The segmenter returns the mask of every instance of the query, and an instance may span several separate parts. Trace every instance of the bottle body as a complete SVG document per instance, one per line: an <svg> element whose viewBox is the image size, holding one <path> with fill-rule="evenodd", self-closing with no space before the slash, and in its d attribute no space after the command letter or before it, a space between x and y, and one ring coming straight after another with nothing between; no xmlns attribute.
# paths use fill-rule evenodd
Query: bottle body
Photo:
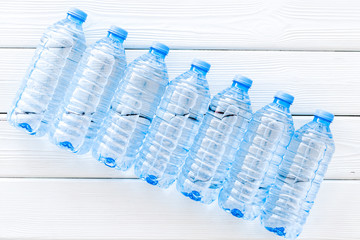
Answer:
<svg viewBox="0 0 360 240"><path fill-rule="evenodd" d="M86 47L85 44L85 37L81 26L82 22L75 18L69 15L67 18L49 27L42 37L29 67L24 78L21 86L15 98L13 106L8 115L9 122L14 126L32 135L41 136L45 134L56 113L69 85L69 83Z"/></svg>
<svg viewBox="0 0 360 240"><path fill-rule="evenodd" d="M191 70L170 82L160 104L153 122L145 139L136 161L135 168L135 174L142 179L153 185L165 188L169 187L176 179L180 169L202 121L210 100L210 96L208 84L204 74Z"/></svg>
<svg viewBox="0 0 360 240"><path fill-rule="evenodd" d="M192 146L180 173L177 183L177 188L179 192L193 200L208 204L214 201L218 195L234 157L236 151L246 130L252 114L250 100L247 92L248 88L233 85L233 86L225 90L214 97L211 102L195 141Z"/></svg>
<svg viewBox="0 0 360 240"><path fill-rule="evenodd" d="M238 150L226 181L219 195L219 206L236 217L252 220L260 214L260 209L263 204L272 181L264 182L266 180L275 178L276 171L271 171L272 167L276 169L281 160L286 148L290 141L290 139L294 132L293 121L288 107L278 104L276 97L274 102L266 106L254 114L249 124L248 129Z"/></svg>
<svg viewBox="0 0 360 240"><path fill-rule="evenodd" d="M117 91L110 106L110 109L95 141L92 149L93 157L108 166L116 168L120 170L127 170L132 164L151 123L157 107L168 83L168 78L166 65L162 56L157 55L156 50L149 50L153 51L146 54L133 61L126 70L123 79L120 83Z"/></svg>
<svg viewBox="0 0 360 240"><path fill-rule="evenodd" d="M318 191L327 169L328 165L335 150L334 142L328 124L324 124L316 118L298 130L293 137L282 162L279 169L275 182L271 188L263 210L261 216L261 221L264 226L268 230L286 238L295 239L300 233L316 197Z"/></svg>
<svg viewBox="0 0 360 240"><path fill-rule="evenodd" d="M112 99L120 80L123 76L126 66L126 59L123 44L123 40L110 33L109 32L108 36L100 40L86 50L82 59L80 62L68 91L65 101L58 114L50 131L50 139L55 145L75 153L82 154L89 151L107 112Z"/></svg>

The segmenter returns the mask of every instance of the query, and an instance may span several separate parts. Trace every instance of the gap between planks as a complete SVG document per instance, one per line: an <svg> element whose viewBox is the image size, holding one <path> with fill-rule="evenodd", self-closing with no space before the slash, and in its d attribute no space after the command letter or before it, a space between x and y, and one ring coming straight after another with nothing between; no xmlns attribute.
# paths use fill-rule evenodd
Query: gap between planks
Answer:
<svg viewBox="0 0 360 240"><path fill-rule="evenodd" d="M133 47L142 47L154 40L170 43L179 48L201 48L290 49L307 49L312 50L325 49L350 50L359 49L359 34L360 30L358 25L360 4L356 0L334 1L321 0L317 1L289 1L283 0L261 1L242 1L226 0L221 2L204 0L195 2L190 0L178 1L174 0L166 1L133 1L127 0L119 2L112 0L97 1L91 0L86 2L65 0L58 2L49 2L38 0L31 1L8 1L2 5L0 17L0 28L2 32L2 46L36 46L38 39L46 26L62 18L70 6L77 6L87 12L89 16L84 26L89 42L93 42L105 34L107 26L117 23L129 31L128 43Z"/></svg>
<svg viewBox="0 0 360 240"><path fill-rule="evenodd" d="M103 181L101 180L107 181L111 180L117 181L128 180L132 180L136 181L141 179L135 176L131 177L132 176L126 177L7 177L1 177L0 175L0 181L3 180L20 180L24 179L33 180L83 180L98 181L96 180ZM349 179L338 179L334 178L332 179L324 179L323 181L329 182L332 181L360 181L360 179L355 179L357 178L352 179L348 178ZM127 170L131 172L133 170Z"/></svg>
<svg viewBox="0 0 360 240"><path fill-rule="evenodd" d="M93 159L90 153L79 156L59 149L48 142L47 138L38 138L25 134L18 130L12 127L6 121L0 121L0 129L2 133L0 136L0 177L31 177L40 178L44 177L53 178L87 178L91 179L96 178L112 179L123 178L137 178L133 173L133 169L125 172L119 171L109 168ZM326 174L326 179L360 179L360 166L359 161L360 151L358 147L360 139L360 131L357 127L360 123L360 118L356 117L337 117L332 128L337 148L333 159ZM302 117L294 116L295 129L299 127L312 119L309 115Z"/></svg>
<svg viewBox="0 0 360 240"><path fill-rule="evenodd" d="M212 51L217 52L215 51L220 51L225 52L223 51L244 52L306 52L304 53L309 52L309 53L316 52L320 52L318 53L324 52L349 53L355 53L360 52L360 50L326 50L296 49L237 49L215 48L189 48L173 47L169 50L174 51ZM27 49L31 49L35 51L36 47L14 47L0 46L0 50L12 50ZM137 47L129 48L125 47L125 51L142 50L147 50L150 48Z"/></svg>
<svg viewBox="0 0 360 240"><path fill-rule="evenodd" d="M208 77L210 92L214 94L229 86L235 74L240 73L254 80L254 84L250 91L250 95L254 111L271 101L276 90L290 91L295 97L295 103L292 107L292 113L299 115L307 115L313 113L316 108L323 108L337 115L360 115L360 98L357 91L360 87L358 79L360 71L357 67L360 63L360 53L334 53L270 52L210 51L199 51L186 50L170 52L168 59L169 78L172 79L187 70L190 63L194 57L206 60L213 65ZM0 112L6 112L11 104L13 98L34 53L34 49L0 50L4 60L0 62L0 94L3 98L0 102ZM146 51L144 50L127 51L128 63Z"/></svg>

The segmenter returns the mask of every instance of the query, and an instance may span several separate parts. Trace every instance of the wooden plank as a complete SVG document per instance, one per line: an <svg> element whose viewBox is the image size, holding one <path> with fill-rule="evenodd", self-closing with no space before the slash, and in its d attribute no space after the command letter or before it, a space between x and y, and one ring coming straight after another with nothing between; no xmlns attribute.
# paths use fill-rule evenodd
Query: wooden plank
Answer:
<svg viewBox="0 0 360 240"><path fill-rule="evenodd" d="M64 151L51 144L46 137L39 138L27 135L15 129L5 121L0 121L0 177L48 177L83 178L135 178L133 170L125 172L115 170L97 162L90 153L79 156L69 152Z"/></svg>
<svg viewBox="0 0 360 240"><path fill-rule="evenodd" d="M316 108L323 108L340 115L360 115L360 83L359 79L360 73L360 52L290 52L268 51L206 51L180 50L171 51L167 60L170 75L170 79L187 70L192 59L196 57L206 60L213 65L208 75L212 95L229 86L234 75L240 73L253 79L254 83L250 93L253 105L255 110L271 101L274 93L279 90L290 91L296 98L291 110L295 114L312 114ZM34 49L0 49L0 93L0 112L6 112L10 104L34 52ZM126 50L129 62L145 52L145 50Z"/></svg>
<svg viewBox="0 0 360 240"><path fill-rule="evenodd" d="M0 186L1 196L0 201L0 238L5 239L105 239L229 239L247 240L256 239L261 240L280 239L262 228L258 221L248 222L237 219L221 210L216 203L209 206L201 205L183 197L173 188L166 190L161 190L144 183L139 180L61 180L17 179L0 179ZM360 188L360 181L324 181L317 200L301 235L298 239L309 240L341 240L358 239L360 232L360 214L358 204L360 200L360 194L355 190Z"/></svg>
<svg viewBox="0 0 360 240"><path fill-rule="evenodd" d="M70 178L136 178L131 170L124 173L109 168L93 159L90 154L78 156L64 151L49 143L46 138L38 138L27 135L13 128L4 121L0 121L0 177L29 177ZM360 121L360 117L337 117L333 124L332 129L336 143L336 151L334 157L326 175L326 179L360 179L360 140L360 129L358 128ZM312 118L296 116L295 121L296 129Z"/></svg>
<svg viewBox="0 0 360 240"><path fill-rule="evenodd" d="M126 45L132 48L147 47L150 41L159 40L169 44L172 48L185 49L273 49L342 50L359 50L360 32L360 3L356 0L332 1L323 0L313 1L308 0L302 1L298 0L292 1L282 0L238 1L234 0L214 1L199 1L195 2L191 0L178 1L174 0L168 1L159 0L155 1L105 0L100 2L95 0L83 1L64 0L55 2L38 0L28 1L4 1L0 10L0 31L2 35L0 46L13 47L35 47L46 26L63 18L68 8L72 6L77 6L88 12L89 17L85 25L85 30L90 43L102 36L106 28L112 24L117 24L129 31L129 38Z"/></svg>

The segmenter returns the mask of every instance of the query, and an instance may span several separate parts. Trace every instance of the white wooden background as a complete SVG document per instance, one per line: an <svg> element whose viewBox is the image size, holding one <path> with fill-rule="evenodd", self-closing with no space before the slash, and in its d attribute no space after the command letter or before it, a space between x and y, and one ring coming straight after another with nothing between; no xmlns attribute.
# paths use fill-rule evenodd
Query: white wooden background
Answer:
<svg viewBox="0 0 360 240"><path fill-rule="evenodd" d="M360 239L360 21L360 2L356 0L333 1L329 0L197 0L124 0L82 1L72 0L50 1L10 1L0 0L0 239L222 239L280 239L264 230L257 221L247 222L235 218L219 209L216 203L206 207L183 197L173 189L161 190L136 179L131 171L124 173L103 166L87 155L79 157L59 150L48 143L47 139L30 137L11 128L6 121L6 112L42 33L46 26L62 18L69 7L80 7L90 15L84 26L89 44L104 36L106 28L112 24L118 25L130 31L126 43L128 61L142 54L152 41L157 40L168 44L172 49L167 59L171 79L186 70L193 57L203 58L213 64L208 77L212 93L216 93L229 85L234 74L241 73L253 79L255 83L250 93L255 110L270 101L275 91L280 89L289 91L296 96L292 110L297 128L309 120L315 108L323 108L336 113L336 118L332 127L337 149L315 204L300 239Z"/></svg>

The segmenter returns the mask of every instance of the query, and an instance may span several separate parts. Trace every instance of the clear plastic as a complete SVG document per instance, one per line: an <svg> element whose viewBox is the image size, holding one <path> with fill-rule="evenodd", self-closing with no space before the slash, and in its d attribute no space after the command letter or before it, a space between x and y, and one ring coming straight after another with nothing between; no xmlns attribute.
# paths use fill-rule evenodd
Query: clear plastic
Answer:
<svg viewBox="0 0 360 240"><path fill-rule="evenodd" d="M294 132L293 121L289 108L291 103L275 97L274 102L257 111L253 116L249 124L248 129L238 150L226 181L219 195L219 206L236 217L243 218L246 220L253 220L260 214L260 210L264 202L270 187L276 175L277 170L287 147Z"/></svg>
<svg viewBox="0 0 360 240"><path fill-rule="evenodd" d="M209 87L206 78L206 71L196 66L192 65L191 69L170 82L160 104L153 122L145 139L142 147L139 153L135 167L135 174L142 179L153 185L156 185L163 188L168 188L176 179L188 151L191 146L208 107L210 99Z"/></svg>
<svg viewBox="0 0 360 240"><path fill-rule="evenodd" d="M195 141L191 148L181 172L180 172L177 183L177 188L179 192L193 200L208 204L214 201L217 197L221 188L239 145L246 130L252 114L250 99L248 93L249 86L239 83L234 80L232 86L214 96L205 117Z"/></svg>
<svg viewBox="0 0 360 240"><path fill-rule="evenodd" d="M33 57L32 61L26 73L21 86L16 95L12 108L9 112L8 117L8 121L14 126L31 135L42 136L48 131L49 124L51 124L65 95L71 79L86 47L85 42L85 38L82 27L83 21L69 14L67 18L56 23L48 28L42 37Z"/></svg>
<svg viewBox="0 0 360 240"><path fill-rule="evenodd" d="M168 77L167 68L165 62L165 53L154 48L150 48L149 52L134 60L126 69L123 80L120 83L113 100L106 118L93 145L92 152L94 158L110 167L125 171L132 165L144 138L152 121L158 105L168 83Z"/></svg>
<svg viewBox="0 0 360 240"><path fill-rule="evenodd" d="M300 233L316 197L318 191L332 157L335 150L335 146L332 134L329 127L330 122L324 119L315 116L314 120L300 128L294 135L281 164L275 182L271 188L270 192L261 215L261 221L266 229L288 239L295 239Z"/></svg>
<svg viewBox="0 0 360 240"><path fill-rule="evenodd" d="M123 44L124 38L110 32L106 37L98 41L93 45L87 48L81 61L80 62L68 91L65 101L56 118L53 127L49 130L50 141L60 147L75 153L83 154L89 151L109 108L112 99L126 68L126 59Z"/></svg>

